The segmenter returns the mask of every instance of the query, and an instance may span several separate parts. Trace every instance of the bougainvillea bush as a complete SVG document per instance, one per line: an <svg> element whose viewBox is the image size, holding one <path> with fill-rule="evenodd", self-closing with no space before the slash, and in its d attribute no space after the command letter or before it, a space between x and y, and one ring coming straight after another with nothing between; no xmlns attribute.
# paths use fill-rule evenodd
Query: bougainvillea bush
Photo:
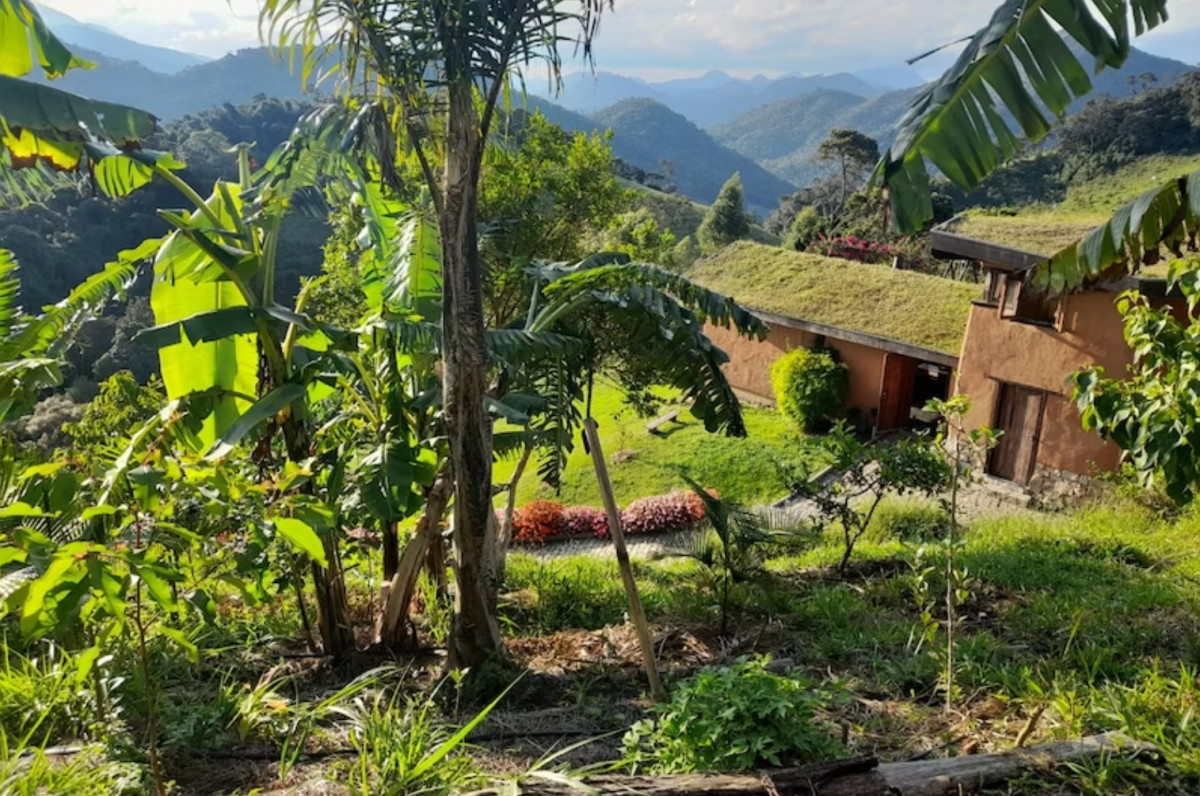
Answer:
<svg viewBox="0 0 1200 796"><path fill-rule="evenodd" d="M910 270L926 270L924 260L912 246L896 245L874 241L852 235L831 237L823 235L819 236L807 246L807 252L869 264L891 264L896 257L903 258Z"/></svg>

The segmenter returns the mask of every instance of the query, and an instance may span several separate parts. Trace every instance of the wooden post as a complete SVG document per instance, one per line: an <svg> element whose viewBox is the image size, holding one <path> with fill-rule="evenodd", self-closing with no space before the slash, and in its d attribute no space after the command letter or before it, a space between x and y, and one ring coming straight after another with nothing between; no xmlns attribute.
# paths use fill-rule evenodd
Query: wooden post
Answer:
<svg viewBox="0 0 1200 796"><path fill-rule="evenodd" d="M619 567L629 602L630 616L637 632L652 696L658 702L665 701L666 694L659 676L654 655L653 643L626 547L618 509L594 419L589 417L584 422L584 434L593 462L607 516L609 530L613 540Z"/></svg>

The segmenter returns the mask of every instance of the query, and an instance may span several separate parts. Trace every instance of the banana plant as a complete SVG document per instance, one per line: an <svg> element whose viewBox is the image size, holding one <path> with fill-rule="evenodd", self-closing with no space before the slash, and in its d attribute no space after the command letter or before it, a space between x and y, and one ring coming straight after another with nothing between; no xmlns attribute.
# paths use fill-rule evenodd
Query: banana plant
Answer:
<svg viewBox="0 0 1200 796"><path fill-rule="evenodd" d="M284 178L285 168L252 176L246 147L239 148L239 182L218 181L208 199L202 199L186 185L179 186L195 207L191 212L163 211L159 213L174 229L162 242L155 260L150 302L157 324L141 333L141 342L158 349L164 385L171 400L204 394L206 411L197 437L212 462L226 458L242 440L258 430L255 457L265 465L272 460L272 441L282 435L284 459L298 465L313 457L309 406L329 390L321 381L327 354L349 339L343 331L320 327L303 314L308 292L302 291L293 309L280 305L275 298L276 253L283 219L300 185ZM327 528L322 537L322 561L314 558L311 566L318 606L318 625L326 653L341 656L353 646L336 533Z"/></svg>
<svg viewBox="0 0 1200 796"><path fill-rule="evenodd" d="M158 120L147 112L117 104L91 100L52 87L22 80L36 68L52 81L74 68L92 68L92 64L74 54L52 33L33 4L27 0L0 0L0 198L26 200L47 182L46 178L57 172L88 171L99 190L111 197L120 197L148 183L160 169L176 170L183 166L168 154L141 149L140 141L155 132ZM32 176L19 177L17 172L25 170Z"/></svg>

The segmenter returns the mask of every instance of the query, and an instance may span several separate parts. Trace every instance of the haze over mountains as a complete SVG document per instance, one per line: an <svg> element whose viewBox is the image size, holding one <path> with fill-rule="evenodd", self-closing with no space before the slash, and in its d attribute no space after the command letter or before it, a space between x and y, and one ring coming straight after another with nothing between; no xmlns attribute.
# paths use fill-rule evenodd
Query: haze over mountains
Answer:
<svg viewBox="0 0 1200 796"><path fill-rule="evenodd" d="M102 26L78 21L68 15L42 5L39 10L44 20L59 38L71 46L110 56L120 60L135 61L151 70L170 74L212 60L203 56L145 44L128 39Z"/></svg>
<svg viewBox="0 0 1200 796"><path fill-rule="evenodd" d="M749 208L765 217L782 197L820 174L813 157L820 142L835 128L856 129L888 145L894 124L900 119L923 80L914 68L901 67L824 75L740 78L715 70L694 78L652 82L606 72L578 72L565 76L562 92L548 99L548 86L531 79L526 103L568 130L612 130L612 147L619 158L642 170L662 174L689 198L708 204L733 172L741 172ZM66 15L47 9L47 22L83 56L97 63L95 70L75 70L53 84L84 95L141 107L167 121L226 103L243 104L259 94L279 98L302 98L298 76L264 49L245 49L216 60L132 41L99 26L80 23ZM1097 94L1123 96L1151 85L1167 85L1193 68L1185 63L1135 50L1124 68L1096 77Z"/></svg>

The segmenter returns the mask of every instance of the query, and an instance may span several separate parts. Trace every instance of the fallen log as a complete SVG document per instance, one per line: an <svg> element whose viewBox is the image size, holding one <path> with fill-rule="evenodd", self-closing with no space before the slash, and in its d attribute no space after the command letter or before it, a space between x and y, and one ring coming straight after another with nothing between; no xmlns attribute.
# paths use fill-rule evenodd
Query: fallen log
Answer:
<svg viewBox="0 0 1200 796"><path fill-rule="evenodd" d="M878 769L878 760L868 757L758 773L721 775L715 774L690 774L655 777L609 775L589 777L584 780L585 790L593 796L604 794L622 794L626 796L891 796L892 791ZM581 791L570 783L563 783L556 780L530 779L519 784L520 796L577 796Z"/></svg>
<svg viewBox="0 0 1200 796"><path fill-rule="evenodd" d="M1113 754L1127 754L1147 760L1158 757L1158 748L1117 733L1106 733L1074 741L1058 742L1000 753L881 764L874 758L866 757L793 768L734 775L694 774L653 777L610 775L585 778L583 782L591 796L621 795L626 796L962 796L1007 783L1031 771L1046 770L1058 764L1094 759ZM536 778L520 782L518 789L519 796L579 796L579 784Z"/></svg>
<svg viewBox="0 0 1200 796"><path fill-rule="evenodd" d="M1056 765L1093 759L1114 754L1128 754L1148 761L1158 757L1158 749L1151 744L1135 741L1120 733L1106 733L1076 740L1049 743L999 754L990 754L884 764L879 769L896 793L906 796L958 796L1005 784L1030 771L1047 770Z"/></svg>

